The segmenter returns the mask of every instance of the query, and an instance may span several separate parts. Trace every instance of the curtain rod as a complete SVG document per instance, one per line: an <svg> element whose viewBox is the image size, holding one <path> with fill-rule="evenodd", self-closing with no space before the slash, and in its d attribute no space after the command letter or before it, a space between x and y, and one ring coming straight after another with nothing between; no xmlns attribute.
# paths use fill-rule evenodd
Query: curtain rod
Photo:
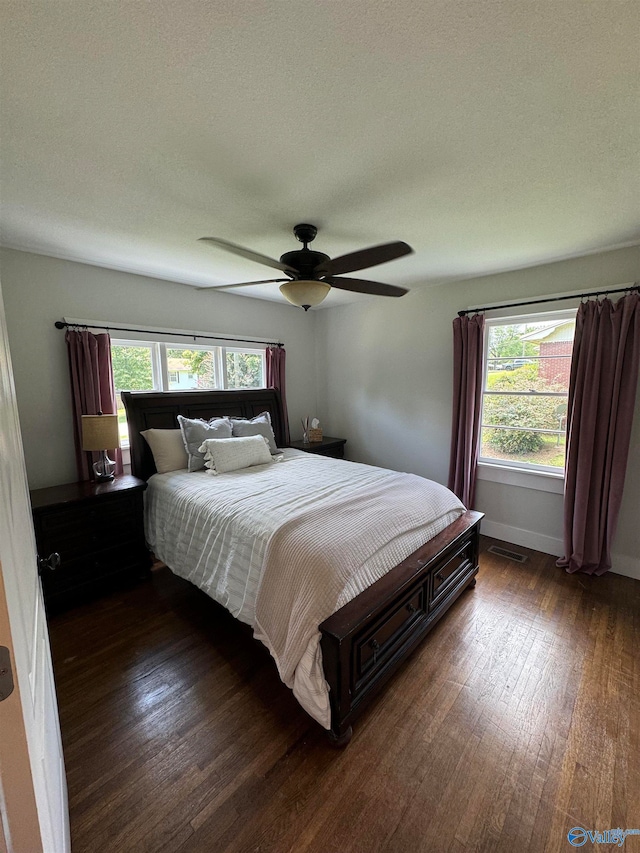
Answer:
<svg viewBox="0 0 640 853"><path fill-rule="evenodd" d="M283 342L274 342L262 340L255 340L227 337L214 336L195 333L162 331L157 330L151 331L148 329L137 329L112 325L108 326L88 324L71 323L64 321L55 321L54 326L58 329L72 328L74 329L89 328L110 331L121 331L155 335L159 334L174 337L184 337L194 339L201 339L221 341L230 341L243 343L264 344L270 346L284 347Z"/></svg>
<svg viewBox="0 0 640 853"><path fill-rule="evenodd" d="M614 293L630 292L637 291L640 293L640 283L634 283L624 287L613 289L608 289L583 293L578 293L562 296L542 298L535 300L505 304L501 304L470 309L463 310L458 312L458 316L462 317L469 314L480 313L490 310L495 310L547 303L567 300L571 300L587 298L592 296L607 295Z"/></svg>

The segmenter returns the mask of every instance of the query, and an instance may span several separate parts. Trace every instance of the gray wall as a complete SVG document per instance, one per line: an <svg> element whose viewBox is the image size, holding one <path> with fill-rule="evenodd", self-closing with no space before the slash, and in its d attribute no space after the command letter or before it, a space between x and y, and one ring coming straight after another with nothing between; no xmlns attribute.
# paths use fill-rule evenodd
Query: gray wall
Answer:
<svg viewBox="0 0 640 853"><path fill-rule="evenodd" d="M348 438L348 458L415 473L447 483L451 424L452 368L452 340L451 323L457 312L468 306L584 289L592 290L640 279L640 248L636 247L431 288L415 289L400 300L374 299L364 304L342 306L317 312L318 405L328 433ZM562 553L562 495L483 480L478 483L477 508L486 513L485 531L508 541L553 553ZM640 578L640 394L637 403L628 472L615 547L617 570ZM571 307L567 302L548 307Z"/></svg>
<svg viewBox="0 0 640 853"><path fill-rule="evenodd" d="M291 306L221 293L204 293L179 284L12 250L1 250L0 271L29 483L32 488L74 481L76 476L67 357L63 331L55 330L53 323L64 316L167 328L206 331L284 342L287 350L287 388L292 437L299 437L300 417L317 413L313 340L316 315Z"/></svg>
<svg viewBox="0 0 640 853"><path fill-rule="evenodd" d="M318 415L327 434L348 438L347 455L352 459L419 474L447 483L451 420L451 322L457 311L470 305L610 286L640 278L640 248L636 247L494 276L413 291L401 300L376 299L307 313L291 306L220 293L206 295L183 285L10 250L0 252L0 269L29 480L32 488L75 480L75 473L65 336L52 325L62 315L162 327L192 329L284 341L287 349L287 387L292 437L299 437L301 416ZM481 480L478 489L477 507L486 513L485 531L502 539L551 553L562 553L562 495L524 487ZM616 570L640 577L640 402L639 396L618 533L614 546Z"/></svg>

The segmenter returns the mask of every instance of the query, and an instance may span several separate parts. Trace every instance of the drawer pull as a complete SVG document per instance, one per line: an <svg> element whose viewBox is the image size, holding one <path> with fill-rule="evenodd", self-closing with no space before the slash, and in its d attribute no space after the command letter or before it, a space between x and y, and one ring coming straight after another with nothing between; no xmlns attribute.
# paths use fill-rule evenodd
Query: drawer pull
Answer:
<svg viewBox="0 0 640 853"><path fill-rule="evenodd" d="M61 558L59 553L53 552L46 558L37 557L38 574L42 575L45 570L55 571L61 565Z"/></svg>
<svg viewBox="0 0 640 853"><path fill-rule="evenodd" d="M441 572L440 571L436 573L435 578L437 580L440 582L444 582L444 578Z"/></svg>
<svg viewBox="0 0 640 853"><path fill-rule="evenodd" d="M406 608L410 614L414 614L417 610L415 606L411 603L406 604Z"/></svg>
<svg viewBox="0 0 640 853"><path fill-rule="evenodd" d="M373 639L370 643L370 646L373 651L373 660L375 665L377 661L378 651L379 653L380 646L377 640Z"/></svg>

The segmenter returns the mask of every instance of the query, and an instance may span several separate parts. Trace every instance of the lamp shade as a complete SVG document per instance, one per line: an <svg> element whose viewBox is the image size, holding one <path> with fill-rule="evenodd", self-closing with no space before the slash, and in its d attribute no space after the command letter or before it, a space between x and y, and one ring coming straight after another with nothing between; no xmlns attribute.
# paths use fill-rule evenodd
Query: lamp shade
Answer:
<svg viewBox="0 0 640 853"><path fill-rule="evenodd" d="M306 310L310 307L318 304L323 301L326 296L331 289L330 285L323 282L307 280L301 280L284 283L280 286L280 290L283 295L289 302Z"/></svg>
<svg viewBox="0 0 640 853"><path fill-rule="evenodd" d="M120 446L118 420L118 416L114 414L105 414L101 415L82 415L82 448L86 451L96 451L116 448Z"/></svg>

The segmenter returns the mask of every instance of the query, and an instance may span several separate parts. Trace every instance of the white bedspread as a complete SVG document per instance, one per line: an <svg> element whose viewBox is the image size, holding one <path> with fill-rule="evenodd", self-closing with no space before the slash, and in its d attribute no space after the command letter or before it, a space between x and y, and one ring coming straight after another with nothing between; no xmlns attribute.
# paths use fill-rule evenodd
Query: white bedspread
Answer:
<svg viewBox="0 0 640 853"><path fill-rule="evenodd" d="M256 603L262 616L256 635L270 647L283 676L306 711L326 728L330 727L328 688L323 676L318 624L457 518L465 509L455 496L439 484L417 477L286 449L283 462L258 466L214 477L205 472L175 472L151 477L145 497L146 537L154 553L176 573L194 583L241 620L256 627ZM313 625L301 618L292 620L292 635L278 641L296 650L294 661L289 653L284 667L264 625L270 611L273 625L290 620L284 610L291 605L288 594L281 597L281 613L273 584L273 568L265 578L264 601L259 601L268 545L294 562L300 539L289 546L283 537L287 530L313 529L313 519L331 515L331 507L337 502L344 510L371 492L384 492L385 481L398 499L403 480L408 488L408 502L397 499L394 512L381 513L380 524L374 524L376 535L351 537L343 530L340 537L352 546L345 550L356 557L340 564L331 583L331 594L309 612L315 621ZM330 526L325 541L332 549L336 539ZM294 564L281 567L290 578L296 574Z"/></svg>

